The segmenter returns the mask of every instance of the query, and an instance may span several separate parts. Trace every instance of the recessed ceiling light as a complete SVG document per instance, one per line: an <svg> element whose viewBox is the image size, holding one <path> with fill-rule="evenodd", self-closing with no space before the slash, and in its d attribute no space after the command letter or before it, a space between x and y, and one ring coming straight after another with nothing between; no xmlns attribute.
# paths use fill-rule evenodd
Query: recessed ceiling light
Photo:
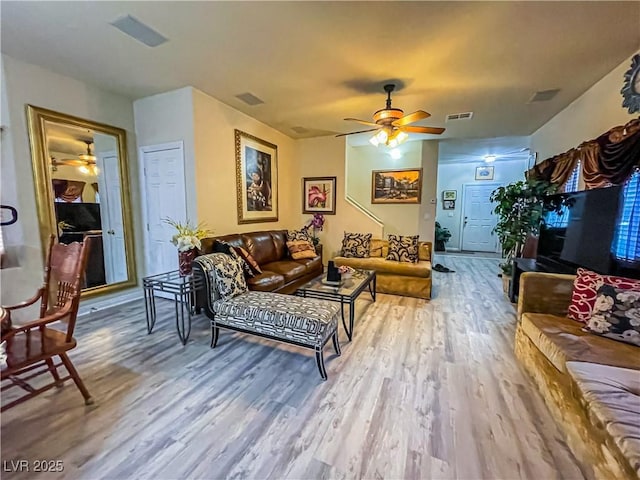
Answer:
<svg viewBox="0 0 640 480"><path fill-rule="evenodd" d="M168 39L159 33L130 15L126 15L115 20L111 25L140 42L150 47L156 47L168 41Z"/></svg>
<svg viewBox="0 0 640 480"><path fill-rule="evenodd" d="M491 163L495 162L496 158L496 156L494 155L487 155L484 157L484 161L487 163Z"/></svg>

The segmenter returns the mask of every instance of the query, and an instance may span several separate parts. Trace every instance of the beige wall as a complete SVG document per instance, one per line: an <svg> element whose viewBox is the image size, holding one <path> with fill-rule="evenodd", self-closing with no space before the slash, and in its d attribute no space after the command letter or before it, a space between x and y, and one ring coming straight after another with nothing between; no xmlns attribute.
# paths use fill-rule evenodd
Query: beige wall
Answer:
<svg viewBox="0 0 640 480"><path fill-rule="evenodd" d="M341 248L344 231L354 232L371 233L379 239L382 235L382 229L380 225L345 199L345 138L325 137L318 138L304 139L296 141L296 152L297 166L294 201L295 213L294 217L298 220L292 224L297 227L304 225L312 216L302 214L302 177L314 177L335 176L337 181L336 204L336 215L325 215L325 225L323 231L319 233L320 240L323 245L324 262L337 255Z"/></svg>
<svg viewBox="0 0 640 480"><path fill-rule="evenodd" d="M295 220L300 209L300 188L298 172L298 159L295 154L295 141L282 133L224 104L194 88L193 97L195 153L195 189L197 201L198 220L206 222L216 235L224 235L229 233L299 227ZM238 129L278 146L278 157L279 221L238 225L236 203L236 183L234 129Z"/></svg>
<svg viewBox="0 0 640 480"><path fill-rule="evenodd" d="M2 168L1 183L3 193L6 186L13 183L17 186L15 198L11 199L19 211L24 253L20 267L0 270L1 303L11 303L23 300L34 294L42 281L42 258L38 223L25 108L29 104L122 128L127 131L129 162L129 172L132 182L131 192L134 223L139 226L140 199L136 181L137 177L133 109L131 100L85 83L3 55L2 60L4 76L2 87L3 114L9 115L1 119L5 130L2 134L3 144L1 164ZM136 252L140 252L141 231L135 227ZM12 149L5 149L5 139L8 135ZM13 169L15 177L6 174ZM85 306L91 301L82 301ZM137 253L136 258L141 259L141 255ZM142 269L139 263L138 272Z"/></svg>
<svg viewBox="0 0 640 480"><path fill-rule="evenodd" d="M622 97L620 91L623 85L624 73L630 68L631 56L617 67L544 125L531 135L531 146L532 152L538 152L538 162L577 146L583 142L593 139L615 126L624 124L637 116L628 113L626 109L622 107Z"/></svg>
<svg viewBox="0 0 640 480"><path fill-rule="evenodd" d="M435 221L437 201L437 196L436 192L438 172L438 164L439 142L436 140L419 142L422 144L421 159L423 171L423 176L422 199L419 212L418 223L418 232L421 240L426 241L434 242L435 230Z"/></svg>

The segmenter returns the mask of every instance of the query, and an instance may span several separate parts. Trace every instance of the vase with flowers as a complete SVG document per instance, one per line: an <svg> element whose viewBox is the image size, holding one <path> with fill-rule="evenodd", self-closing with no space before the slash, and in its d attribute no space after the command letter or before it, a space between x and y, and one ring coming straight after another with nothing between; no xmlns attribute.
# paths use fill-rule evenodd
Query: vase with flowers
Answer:
<svg viewBox="0 0 640 480"><path fill-rule="evenodd" d="M323 230L323 228L325 221L324 215L319 213L315 213L311 219L307 223L303 229L307 231L312 241L314 248L318 251L318 246L320 241L318 236L318 232Z"/></svg>
<svg viewBox="0 0 640 480"><path fill-rule="evenodd" d="M183 223L167 218L163 221L177 230L176 234L172 236L171 242L178 247L179 272L182 277L190 274L192 270L192 263L196 256L198 251L201 247L201 239L209 236L212 232L201 223L193 226L189 220Z"/></svg>

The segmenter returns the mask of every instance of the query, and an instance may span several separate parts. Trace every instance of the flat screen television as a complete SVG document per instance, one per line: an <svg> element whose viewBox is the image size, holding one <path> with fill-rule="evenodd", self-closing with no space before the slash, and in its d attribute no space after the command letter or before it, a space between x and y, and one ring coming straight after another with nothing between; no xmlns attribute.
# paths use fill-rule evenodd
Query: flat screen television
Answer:
<svg viewBox="0 0 640 480"><path fill-rule="evenodd" d="M630 256L627 248L622 248L621 242L625 241L630 233L637 235L637 230L629 229L629 218L622 213L625 203L624 188L620 186L553 195L547 198L550 205L562 202L561 212L550 211L545 214L538 241L537 263L550 271L572 273L580 266L602 274L617 275L634 278L640 278L640 252L635 249ZM640 212L640 204L633 204L630 209ZM640 203L640 198L634 197L634 203ZM630 205L626 205L627 212Z"/></svg>

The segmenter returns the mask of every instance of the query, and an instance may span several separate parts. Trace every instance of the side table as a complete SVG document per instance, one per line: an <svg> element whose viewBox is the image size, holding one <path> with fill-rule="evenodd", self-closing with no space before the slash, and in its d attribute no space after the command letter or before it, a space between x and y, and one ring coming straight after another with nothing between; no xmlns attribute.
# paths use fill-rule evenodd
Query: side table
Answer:
<svg viewBox="0 0 640 480"><path fill-rule="evenodd" d="M152 333L157 318L155 300L157 291L167 293L173 296L175 312L176 327L179 338L183 345L187 343L191 330L192 317L195 313L195 294L197 290L204 287L204 283L203 279L192 274L185 276L181 276L177 270L145 277L143 279L143 285L145 300L145 304L147 328L148 334Z"/></svg>

